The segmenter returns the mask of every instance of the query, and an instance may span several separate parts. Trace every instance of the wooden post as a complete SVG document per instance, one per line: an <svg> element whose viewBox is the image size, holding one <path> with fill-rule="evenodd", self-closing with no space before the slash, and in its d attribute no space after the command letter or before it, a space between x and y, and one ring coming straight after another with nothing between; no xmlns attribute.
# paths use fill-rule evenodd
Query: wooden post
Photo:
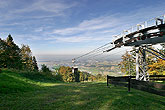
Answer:
<svg viewBox="0 0 165 110"><path fill-rule="evenodd" d="M107 76L107 88L108 86L108 74Z"/></svg>
<svg viewBox="0 0 165 110"><path fill-rule="evenodd" d="M128 80L128 92L130 92L130 83L131 77L129 75Z"/></svg>

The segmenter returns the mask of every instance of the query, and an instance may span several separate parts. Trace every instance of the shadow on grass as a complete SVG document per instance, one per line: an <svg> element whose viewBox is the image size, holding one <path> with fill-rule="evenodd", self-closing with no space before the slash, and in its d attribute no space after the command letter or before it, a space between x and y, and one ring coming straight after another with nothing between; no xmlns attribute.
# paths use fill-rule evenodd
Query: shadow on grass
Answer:
<svg viewBox="0 0 165 110"><path fill-rule="evenodd" d="M20 78L19 80L19 77L15 77L15 76L11 74L12 75L6 74L1 73L0 78L0 93L6 94L11 93L23 92L28 91L34 90L40 87L34 84L28 83L28 81L23 80Z"/></svg>
<svg viewBox="0 0 165 110"><path fill-rule="evenodd" d="M50 83L54 83L58 81L54 78L55 77L43 75L38 73L36 73L32 75L28 74L30 73L25 73L21 74L20 72L20 76L24 77L37 82Z"/></svg>
<svg viewBox="0 0 165 110"><path fill-rule="evenodd" d="M0 76L1 81L0 82L0 89L2 92L7 94L0 94L0 108L4 107L5 108L15 110L20 110L25 109L30 110L34 110L38 109L43 110L122 110L163 110L165 107L165 97L133 89L132 88L130 93L129 91L128 93L127 88L116 86L118 87L111 86L108 88L106 87L106 83L89 82L87 83L54 83L55 86L40 86L35 84L38 83L34 81L27 78L23 78L21 75L7 72L9 73L7 74L5 73L1 73ZM10 93L15 93L13 94L8 94Z"/></svg>
<svg viewBox="0 0 165 110"><path fill-rule="evenodd" d="M46 95L45 99L42 102L41 106L46 109L69 110L96 110L121 110L119 109L128 110L148 110L146 109L153 110L162 110L165 106L165 98L161 96L159 96L145 92L136 90L132 90L131 92L127 92L127 88L119 87L115 87L107 88L105 83L74 83L70 84L66 84L61 86L61 85L53 87L47 87L48 90L45 94L44 90L40 95L43 94L42 96Z"/></svg>

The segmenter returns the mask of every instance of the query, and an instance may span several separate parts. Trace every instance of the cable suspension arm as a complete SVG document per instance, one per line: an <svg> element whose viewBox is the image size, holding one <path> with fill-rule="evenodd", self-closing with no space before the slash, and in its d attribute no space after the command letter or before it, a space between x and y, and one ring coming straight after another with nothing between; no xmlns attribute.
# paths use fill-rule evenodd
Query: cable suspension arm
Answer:
<svg viewBox="0 0 165 110"><path fill-rule="evenodd" d="M149 49L163 56L164 58L165 56L165 55L151 48L146 48Z"/></svg>
<svg viewBox="0 0 165 110"><path fill-rule="evenodd" d="M149 50L145 49L144 50L150 53L163 60L165 60L165 58L161 58L163 57L157 55Z"/></svg>

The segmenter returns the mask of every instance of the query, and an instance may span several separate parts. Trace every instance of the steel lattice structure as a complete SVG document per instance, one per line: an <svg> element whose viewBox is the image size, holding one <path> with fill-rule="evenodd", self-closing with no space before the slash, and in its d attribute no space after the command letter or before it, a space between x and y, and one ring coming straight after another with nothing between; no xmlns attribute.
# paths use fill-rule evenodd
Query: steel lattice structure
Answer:
<svg viewBox="0 0 165 110"><path fill-rule="evenodd" d="M72 61L74 64L75 60L79 59L83 57L91 56L95 54L100 52L102 53L109 52L117 48L119 48L122 46L131 46L136 48L136 79L138 80L142 80L146 81L149 80L149 75L147 72L146 65L146 52L148 52L152 54L161 59L165 60L165 55L155 50L148 47L148 45L152 45L160 43L165 43L165 15L164 15L157 17L141 23L126 30L125 30L120 34L114 37L117 39L112 42L106 44L90 52L78 57L73 59Z"/></svg>

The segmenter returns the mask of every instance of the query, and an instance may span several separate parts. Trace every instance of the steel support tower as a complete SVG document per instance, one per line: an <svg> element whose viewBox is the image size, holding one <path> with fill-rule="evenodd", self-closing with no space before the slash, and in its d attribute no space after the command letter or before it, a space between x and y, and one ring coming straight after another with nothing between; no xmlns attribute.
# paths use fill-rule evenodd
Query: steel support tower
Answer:
<svg viewBox="0 0 165 110"><path fill-rule="evenodd" d="M140 80L147 81L149 80L149 75L147 72L146 53L150 53L161 59L165 60L165 55L162 53L158 52L158 51L148 47L150 46L148 45L153 45L161 43L165 43L165 15L164 15L156 17L141 23L126 30L125 30L120 34L116 36L116 40L113 40L113 42L108 43L86 54L85 54L73 59L73 63L76 60L85 56L91 55L93 53L101 50L104 54L104 52L109 52L114 49L119 48L122 46L128 46L135 47L136 49L136 80ZM108 47L111 43L112 46L111 47L107 49L106 46Z"/></svg>

